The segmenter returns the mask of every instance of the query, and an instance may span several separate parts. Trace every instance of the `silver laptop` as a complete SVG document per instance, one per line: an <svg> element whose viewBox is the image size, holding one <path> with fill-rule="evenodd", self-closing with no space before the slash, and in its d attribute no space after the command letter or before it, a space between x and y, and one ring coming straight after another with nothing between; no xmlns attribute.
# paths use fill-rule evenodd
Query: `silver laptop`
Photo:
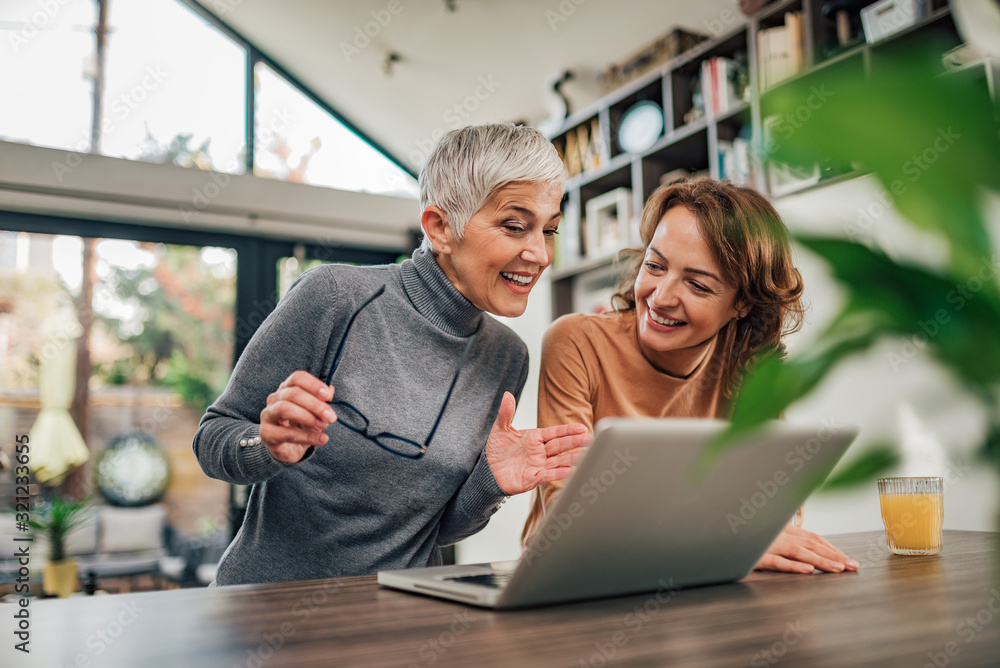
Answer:
<svg viewBox="0 0 1000 668"><path fill-rule="evenodd" d="M734 581L747 575L808 495L825 480L857 434L857 428L834 423L804 424L772 422L712 458L705 455L707 443L727 425L724 421L699 419L639 419L617 418L599 421L594 440L561 494L547 510L542 524L518 561L433 567L378 572L378 583L391 587L498 609L523 607Z"/></svg>

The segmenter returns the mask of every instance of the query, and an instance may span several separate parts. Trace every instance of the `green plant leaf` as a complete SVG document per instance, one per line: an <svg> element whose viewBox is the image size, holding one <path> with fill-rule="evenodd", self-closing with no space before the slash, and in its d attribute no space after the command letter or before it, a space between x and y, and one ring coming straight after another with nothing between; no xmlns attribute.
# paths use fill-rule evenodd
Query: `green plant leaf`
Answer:
<svg viewBox="0 0 1000 668"><path fill-rule="evenodd" d="M887 444L868 451L858 457L838 471L832 474L821 487L821 491L839 491L851 488L870 481L878 475L888 471L899 463L900 457L898 450Z"/></svg>
<svg viewBox="0 0 1000 668"><path fill-rule="evenodd" d="M37 532L44 533L50 543L50 561L61 561L65 554L65 539L72 530L86 520L88 511L92 509L94 502L93 497L87 497L74 501L67 500L58 495L54 495L51 501L37 507L33 517L26 523Z"/></svg>
<svg viewBox="0 0 1000 668"><path fill-rule="evenodd" d="M932 43L921 50L881 48L877 67L873 67L869 78L864 76L860 56L823 68L774 89L761 97L762 116L780 116L771 140L765 143L768 158L803 166L826 161L841 165L852 164L875 173L893 199L896 207L911 223L947 238L952 252L950 272L957 277L973 271L982 253L990 247L987 229L978 206L982 187L1000 189L1000 136L997 132L994 107L985 85L965 76L941 76L940 52Z"/></svg>
<svg viewBox="0 0 1000 668"><path fill-rule="evenodd" d="M876 334L903 336L898 353L891 353L887 362L893 370L908 362L917 349L925 347L939 360L958 374L959 378L987 393L991 391L996 378L1000 378L1000 346L996 345L1000 324L1000 308L991 296L995 293L987 288L996 284L995 273L1000 267L982 265L983 271L958 284L951 280L923 268L899 264L877 251L861 245L837 239L799 237L802 245L826 260L834 276L849 292L848 300L837 321L867 322ZM835 328L820 337L820 342L833 336Z"/></svg>

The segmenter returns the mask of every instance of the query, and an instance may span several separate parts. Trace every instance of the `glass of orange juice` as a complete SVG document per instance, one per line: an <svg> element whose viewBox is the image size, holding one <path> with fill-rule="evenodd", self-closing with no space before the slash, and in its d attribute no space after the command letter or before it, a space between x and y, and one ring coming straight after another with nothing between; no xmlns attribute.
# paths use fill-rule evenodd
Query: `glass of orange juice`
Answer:
<svg viewBox="0 0 1000 668"><path fill-rule="evenodd" d="M895 477L878 479L878 484L881 512L886 531L887 544L891 552L902 555L932 555L941 552L943 545L943 479L939 477Z"/></svg>

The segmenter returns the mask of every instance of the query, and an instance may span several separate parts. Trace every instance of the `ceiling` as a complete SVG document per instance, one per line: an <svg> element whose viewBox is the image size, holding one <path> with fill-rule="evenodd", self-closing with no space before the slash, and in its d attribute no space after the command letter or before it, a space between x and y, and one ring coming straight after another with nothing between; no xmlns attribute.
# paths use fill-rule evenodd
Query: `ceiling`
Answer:
<svg viewBox="0 0 1000 668"><path fill-rule="evenodd" d="M444 131L467 124L495 121L519 121L536 126L551 115L544 96L547 79L567 68L575 75L563 88L574 112L600 97L597 75L610 64L622 60L676 27L712 35L730 31L746 21L734 0L545 0L536 3L529 0L368 0L361 2L314 0L201 0L201 4L237 31L415 173L429 148ZM382 65L390 51L400 55L388 77L382 71Z"/></svg>

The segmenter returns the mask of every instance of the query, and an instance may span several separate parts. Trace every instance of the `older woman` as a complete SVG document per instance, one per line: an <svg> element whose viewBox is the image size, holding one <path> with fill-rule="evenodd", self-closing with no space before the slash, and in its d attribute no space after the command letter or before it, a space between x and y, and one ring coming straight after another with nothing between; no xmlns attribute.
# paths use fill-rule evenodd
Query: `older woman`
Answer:
<svg viewBox="0 0 1000 668"><path fill-rule="evenodd" d="M215 583L221 585L349 575L440 563L439 549L481 530L506 497L567 476L579 455L569 451L587 442L585 426L573 425L520 432L509 425L528 371L525 343L488 313L514 318L525 310L528 294L552 259L553 239L559 221L563 167L553 147L534 129L497 124L460 129L443 136L419 174L424 245L400 265L365 267L326 265L304 273L253 337L238 362L226 390L204 415L192 446L206 474L232 483L252 485L244 523L220 562Z"/></svg>
<svg viewBox="0 0 1000 668"><path fill-rule="evenodd" d="M590 428L606 416L725 417L741 377L756 355L770 351L784 352L782 337L801 326L801 277L792 264L788 232L771 204L757 192L725 182L697 180L661 187L648 200L641 215L640 232L644 246L634 258L613 299L614 312L598 315L568 314L552 324L543 338L538 415L539 426L578 422ZM816 534L789 525L759 562L757 568L799 572L855 570L857 564ZM559 482L538 488L522 539L526 542L560 488Z"/></svg>

